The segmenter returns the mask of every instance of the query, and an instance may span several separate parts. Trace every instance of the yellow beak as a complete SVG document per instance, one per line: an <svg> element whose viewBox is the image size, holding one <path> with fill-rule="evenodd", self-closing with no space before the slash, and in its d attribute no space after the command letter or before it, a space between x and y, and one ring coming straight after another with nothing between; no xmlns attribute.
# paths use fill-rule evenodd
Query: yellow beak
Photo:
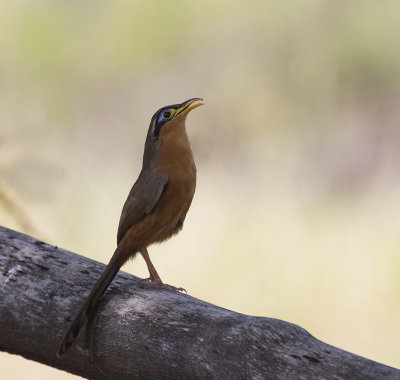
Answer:
<svg viewBox="0 0 400 380"><path fill-rule="evenodd" d="M202 98L192 98L182 103L178 109L175 115L175 117L179 114L181 113L186 114L190 111L200 106L204 105L203 100ZM195 103L195 102L199 102L200 103Z"/></svg>

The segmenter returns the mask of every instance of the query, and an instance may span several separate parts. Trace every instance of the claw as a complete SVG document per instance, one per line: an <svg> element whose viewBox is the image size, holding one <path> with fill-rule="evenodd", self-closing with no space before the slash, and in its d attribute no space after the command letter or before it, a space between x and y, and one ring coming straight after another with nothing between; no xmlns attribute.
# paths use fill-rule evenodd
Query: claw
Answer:
<svg viewBox="0 0 400 380"><path fill-rule="evenodd" d="M146 288L151 289L160 288L165 289L171 291L181 292L185 292L187 295L187 291L183 288L181 287L177 287L167 284L164 283L159 279L145 278L147 279L143 279L139 282L145 283Z"/></svg>
<svg viewBox="0 0 400 380"><path fill-rule="evenodd" d="M184 288L171 286L173 285L164 284L158 274L151 261L146 248L143 248L139 250L139 251L143 257L147 265L149 271L150 277L145 279L141 279L140 281L145 283L146 288L153 289L157 287L159 287L167 290L179 292L185 292L187 295L187 291Z"/></svg>

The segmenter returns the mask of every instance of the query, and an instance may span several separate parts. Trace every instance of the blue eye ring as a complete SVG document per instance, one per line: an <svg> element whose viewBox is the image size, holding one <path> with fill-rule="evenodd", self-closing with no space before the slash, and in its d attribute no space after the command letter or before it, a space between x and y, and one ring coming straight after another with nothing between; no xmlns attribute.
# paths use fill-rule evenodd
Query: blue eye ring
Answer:
<svg viewBox="0 0 400 380"><path fill-rule="evenodd" d="M160 113L159 117L157 122L160 123L164 123L172 119L173 115L171 107L170 109L167 109Z"/></svg>

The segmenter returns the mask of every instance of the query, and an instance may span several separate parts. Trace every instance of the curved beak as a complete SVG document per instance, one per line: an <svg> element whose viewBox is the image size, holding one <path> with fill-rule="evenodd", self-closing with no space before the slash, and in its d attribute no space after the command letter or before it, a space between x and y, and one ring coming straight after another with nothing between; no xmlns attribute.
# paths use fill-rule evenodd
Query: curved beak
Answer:
<svg viewBox="0 0 400 380"><path fill-rule="evenodd" d="M176 116L179 114L186 114L190 111L200 106L204 105L203 100L202 98L192 98L182 103L178 109L175 115ZM195 103L198 102L200 103Z"/></svg>

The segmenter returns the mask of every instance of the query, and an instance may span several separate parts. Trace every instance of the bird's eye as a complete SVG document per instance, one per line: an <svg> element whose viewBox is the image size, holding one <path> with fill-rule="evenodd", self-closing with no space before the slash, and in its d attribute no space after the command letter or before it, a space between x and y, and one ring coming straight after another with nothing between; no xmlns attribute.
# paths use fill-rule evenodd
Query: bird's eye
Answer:
<svg viewBox="0 0 400 380"><path fill-rule="evenodd" d="M171 113L170 111L167 111L163 112L163 118L165 119L169 119L171 117Z"/></svg>

